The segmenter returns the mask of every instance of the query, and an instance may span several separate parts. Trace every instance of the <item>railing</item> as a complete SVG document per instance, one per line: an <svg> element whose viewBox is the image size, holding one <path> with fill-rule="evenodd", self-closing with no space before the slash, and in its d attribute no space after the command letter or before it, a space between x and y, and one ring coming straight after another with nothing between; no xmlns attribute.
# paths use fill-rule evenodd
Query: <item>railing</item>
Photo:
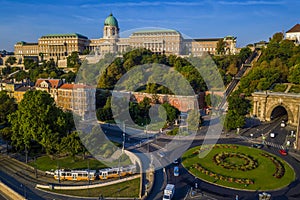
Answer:
<svg viewBox="0 0 300 200"><path fill-rule="evenodd" d="M254 50L250 57L246 59L245 63L242 64L239 71L233 79L229 84L225 91L224 96L221 102L218 107L218 110L222 109L226 109L224 107L228 98L232 92L236 87L238 84L241 77L243 77L248 68L252 66L251 64L255 58L259 58L261 54L261 53L256 50Z"/></svg>

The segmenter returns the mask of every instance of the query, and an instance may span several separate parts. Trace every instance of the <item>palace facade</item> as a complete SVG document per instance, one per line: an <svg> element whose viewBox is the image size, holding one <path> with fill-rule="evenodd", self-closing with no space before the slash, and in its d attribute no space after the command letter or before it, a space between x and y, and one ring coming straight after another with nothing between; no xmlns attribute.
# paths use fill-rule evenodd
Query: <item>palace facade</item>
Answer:
<svg viewBox="0 0 300 200"><path fill-rule="evenodd" d="M77 33L69 34L52 34L43 36L39 38L37 43L18 42L15 46L15 55L21 64L26 57L34 57L40 59L48 59L53 58L56 60L63 60L75 50L81 54L87 49L95 54L102 55L106 53L122 53L134 48L145 48L150 50L153 52L162 54L187 55L200 55L204 53L216 54L217 43L222 39L225 43L225 50L226 54L233 54L237 53L236 46L236 38L232 36L228 36L223 38L193 39L185 39L179 31L163 29L155 30L145 30L133 32L128 38L121 38L119 25L117 19L111 14L104 20L103 37L98 39L90 39L87 37Z"/></svg>

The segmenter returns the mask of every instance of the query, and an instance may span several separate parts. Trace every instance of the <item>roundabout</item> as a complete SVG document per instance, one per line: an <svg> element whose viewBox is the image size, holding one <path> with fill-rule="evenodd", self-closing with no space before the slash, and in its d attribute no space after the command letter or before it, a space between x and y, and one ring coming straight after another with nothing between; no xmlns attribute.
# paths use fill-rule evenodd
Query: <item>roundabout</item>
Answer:
<svg viewBox="0 0 300 200"><path fill-rule="evenodd" d="M228 188L240 190L255 191L279 190L287 186L295 180L295 173L292 167L282 159L263 150L241 145L225 144L218 144L214 146L198 146L188 150L182 157L182 164L192 175L206 182Z"/></svg>

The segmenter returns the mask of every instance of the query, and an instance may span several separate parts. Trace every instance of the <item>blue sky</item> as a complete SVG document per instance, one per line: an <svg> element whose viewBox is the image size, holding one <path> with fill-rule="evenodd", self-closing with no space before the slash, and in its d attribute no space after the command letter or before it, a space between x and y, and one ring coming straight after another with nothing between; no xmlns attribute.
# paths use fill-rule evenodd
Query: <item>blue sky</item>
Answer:
<svg viewBox="0 0 300 200"><path fill-rule="evenodd" d="M13 50L13 45L19 41L36 42L42 35L54 33L80 33L90 38L98 38L102 37L103 22L111 11L118 20L121 31L126 31L131 29L147 27L158 27L171 29L175 29L193 38L198 38L221 37L228 35L232 35L236 36L240 47L260 40L267 40L273 33L281 31L286 31L297 23L300 23L300 13L299 11L300 1L296 0L191 0L182 2L178 0L173 1L167 0L138 1L132 0L128 1L94 0L43 0L39 1L33 0L0 0L0 49Z"/></svg>

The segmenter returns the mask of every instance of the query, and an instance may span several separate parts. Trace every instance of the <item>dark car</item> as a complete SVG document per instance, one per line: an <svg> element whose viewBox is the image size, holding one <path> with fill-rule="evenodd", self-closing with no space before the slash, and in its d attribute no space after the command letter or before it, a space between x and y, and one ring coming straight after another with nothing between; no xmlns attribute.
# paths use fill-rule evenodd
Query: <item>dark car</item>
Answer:
<svg viewBox="0 0 300 200"><path fill-rule="evenodd" d="M264 147L264 145L262 144L252 144L252 147L260 149Z"/></svg>

